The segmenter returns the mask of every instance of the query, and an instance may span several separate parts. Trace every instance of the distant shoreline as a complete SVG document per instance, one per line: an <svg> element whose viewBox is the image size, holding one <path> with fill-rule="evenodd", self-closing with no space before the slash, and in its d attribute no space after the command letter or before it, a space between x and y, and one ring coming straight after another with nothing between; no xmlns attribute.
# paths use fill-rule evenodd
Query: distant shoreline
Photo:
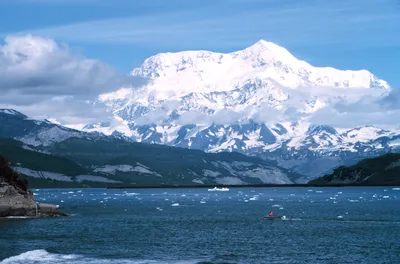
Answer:
<svg viewBox="0 0 400 264"><path fill-rule="evenodd" d="M152 186L148 185L142 186L139 185L135 186L129 185L131 186L107 186L106 189L154 189L187 188L215 188L213 187L222 188L250 188L248 187L255 188L275 188L298 187L303 187L301 188L310 187L400 187L400 184L323 184L325 185L319 184L260 184L238 185L221 185L215 184L217 185L164 185Z"/></svg>

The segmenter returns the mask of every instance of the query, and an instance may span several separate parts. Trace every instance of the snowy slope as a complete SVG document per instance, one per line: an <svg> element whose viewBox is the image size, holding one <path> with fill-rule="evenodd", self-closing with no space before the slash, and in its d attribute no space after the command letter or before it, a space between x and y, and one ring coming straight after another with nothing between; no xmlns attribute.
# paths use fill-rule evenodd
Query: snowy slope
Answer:
<svg viewBox="0 0 400 264"><path fill-rule="evenodd" d="M133 70L132 75L150 78L150 84L140 89L124 89L108 94L100 95L100 101L105 102L111 110L124 120L137 124L163 124L172 122L179 125L186 124L209 124L213 122L229 123L257 118L260 112L277 110L281 113L288 109L294 98L296 102L296 110L301 113L311 113L334 101L348 99L354 94L348 90L360 93L374 93L381 94L390 90L389 85L366 70L354 71L343 71L327 67L314 67L306 62L297 59L285 49L272 43L261 40L255 44L243 50L227 54L204 51L189 51L174 53L162 53L149 58L140 67ZM218 111L228 110L237 113L226 120L218 115Z"/></svg>

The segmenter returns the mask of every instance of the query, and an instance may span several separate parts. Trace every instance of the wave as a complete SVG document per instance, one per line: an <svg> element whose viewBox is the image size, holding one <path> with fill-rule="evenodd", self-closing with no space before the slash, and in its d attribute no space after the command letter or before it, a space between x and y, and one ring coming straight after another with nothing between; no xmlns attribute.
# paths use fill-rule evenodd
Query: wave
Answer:
<svg viewBox="0 0 400 264"><path fill-rule="evenodd" d="M170 260L166 261L160 260L152 260L130 259L111 259L91 258L80 255L70 254L62 254L50 253L43 249L28 251L18 255L10 257L1 261L0 264L34 264L40 263L47 264L45 263L76 264L101 264L105 263L122 264L167 264L171 263L182 264L189 264L204 263L204 261L198 260L175 260L177 261Z"/></svg>

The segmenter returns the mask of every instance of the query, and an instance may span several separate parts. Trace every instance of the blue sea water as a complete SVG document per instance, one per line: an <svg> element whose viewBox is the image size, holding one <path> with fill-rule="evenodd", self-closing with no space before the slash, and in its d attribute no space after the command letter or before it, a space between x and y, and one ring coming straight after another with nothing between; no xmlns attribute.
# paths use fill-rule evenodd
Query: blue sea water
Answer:
<svg viewBox="0 0 400 264"><path fill-rule="evenodd" d="M59 204L71 217L36 219L4 219L0 221L0 263L165 263L317 263L400 264L400 188L366 187L347 187L343 188L233 188L225 192L202 189L155 189L119 190L97 189L44 189L34 190L36 199L41 202ZM268 221L262 217L272 210L276 215L285 216L285 220Z"/></svg>

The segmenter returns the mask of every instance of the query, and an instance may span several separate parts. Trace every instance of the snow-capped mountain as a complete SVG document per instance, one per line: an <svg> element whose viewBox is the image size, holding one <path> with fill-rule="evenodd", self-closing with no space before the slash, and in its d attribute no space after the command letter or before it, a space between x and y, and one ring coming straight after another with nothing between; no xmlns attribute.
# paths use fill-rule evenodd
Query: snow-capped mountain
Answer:
<svg viewBox="0 0 400 264"><path fill-rule="evenodd" d="M112 93L100 95L98 103L104 103L109 111L114 113L115 120L106 120L100 124L91 124L85 127L85 131L98 131L108 134L119 132L139 142L163 144L203 150L212 152L227 151L236 151L275 160L282 166L296 170L311 177L319 176L337 166L354 162L364 157L373 156L378 153L397 149L399 132L386 130L371 126L342 129L313 123L311 117L316 113L333 105L353 103L363 96L381 97L389 93L391 89L387 82L378 78L366 70L353 71L336 69L328 67L315 67L304 61L298 59L285 49L273 43L261 40L250 47L231 53L216 53L208 51L188 51L173 53L161 53L146 59L142 65L132 71L131 75L149 78L149 84L139 89L124 88ZM308 166L317 161L316 166Z"/></svg>
<svg viewBox="0 0 400 264"><path fill-rule="evenodd" d="M132 75L148 78L151 83L140 89L122 89L116 92L100 96L100 101L104 102L110 110L123 119L135 125L150 124L205 124L216 123L231 124L239 121L244 122L250 119L254 119L258 122L271 121L275 122L283 120L294 111L298 115L312 113L332 102L350 100L354 97L358 98L360 94L383 94L391 89L389 85L366 70L356 71L343 71L327 67L319 68L297 59L286 50L272 43L261 40L255 44L243 50L227 54L204 51L190 51L158 54L145 60L142 66L133 70ZM272 114L274 119L267 115Z"/></svg>

